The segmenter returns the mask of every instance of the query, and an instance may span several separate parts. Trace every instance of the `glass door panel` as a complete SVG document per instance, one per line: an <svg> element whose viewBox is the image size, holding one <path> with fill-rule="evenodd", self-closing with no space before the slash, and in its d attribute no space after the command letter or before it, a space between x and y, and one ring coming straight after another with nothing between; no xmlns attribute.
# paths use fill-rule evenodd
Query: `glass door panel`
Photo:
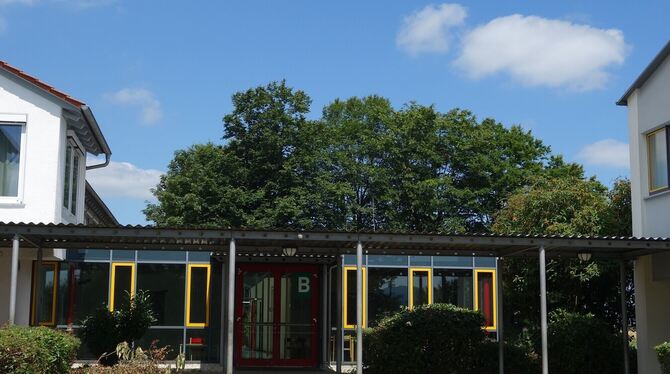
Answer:
<svg viewBox="0 0 670 374"><path fill-rule="evenodd" d="M273 340L274 330L274 310L275 276L273 272L244 272L243 277L241 314L240 319L242 333L241 348L241 360L269 360L273 358L274 346Z"/></svg>
<svg viewBox="0 0 670 374"><path fill-rule="evenodd" d="M281 275L281 296L279 332L280 351L280 359L285 360L309 360L312 356L312 339L315 332L313 327L317 324L313 317L312 302L312 281L313 273L292 272L294 273L285 273Z"/></svg>

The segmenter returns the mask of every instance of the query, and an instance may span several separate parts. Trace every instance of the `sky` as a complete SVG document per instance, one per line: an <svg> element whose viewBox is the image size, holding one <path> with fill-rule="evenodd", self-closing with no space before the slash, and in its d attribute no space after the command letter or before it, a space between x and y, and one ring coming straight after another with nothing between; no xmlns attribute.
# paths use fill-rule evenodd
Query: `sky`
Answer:
<svg viewBox="0 0 670 374"><path fill-rule="evenodd" d="M471 110L479 119L490 117L507 125L520 124L568 160L583 163L587 172L609 186L617 177L628 177L627 110L614 104L667 41L665 15L670 11L670 1L638 1L634 5L600 0L526 1L521 0L441 2L409 1L242 1L0 0L0 58L87 103L92 109L113 152L111 164L106 168L88 172L86 176L122 224L146 224L142 210L152 198L150 188L155 186L176 151L202 142L222 143L222 117L231 111L231 94L283 78L292 87L306 91L313 99L311 118L319 118L322 108L334 99L375 94L389 98L396 108L412 100L445 111L457 107Z"/></svg>

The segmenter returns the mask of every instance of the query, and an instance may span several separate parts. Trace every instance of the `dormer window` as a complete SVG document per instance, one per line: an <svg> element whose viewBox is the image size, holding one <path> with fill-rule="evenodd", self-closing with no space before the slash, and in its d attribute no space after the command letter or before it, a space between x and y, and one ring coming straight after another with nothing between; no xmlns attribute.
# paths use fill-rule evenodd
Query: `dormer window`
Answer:
<svg viewBox="0 0 670 374"><path fill-rule="evenodd" d="M79 179L81 160L83 156L81 150L73 139L68 139L68 143L66 148L65 161L65 167L63 201L63 207L75 217L77 213L77 200L79 183Z"/></svg>
<svg viewBox="0 0 670 374"><path fill-rule="evenodd" d="M650 193L660 192L668 189L668 178L669 174L668 163L668 135L667 128L665 127L647 134L648 167L649 177L649 189Z"/></svg>
<svg viewBox="0 0 670 374"><path fill-rule="evenodd" d="M21 150L21 140L24 123L0 122L0 196L5 197L19 197L19 185Z"/></svg>

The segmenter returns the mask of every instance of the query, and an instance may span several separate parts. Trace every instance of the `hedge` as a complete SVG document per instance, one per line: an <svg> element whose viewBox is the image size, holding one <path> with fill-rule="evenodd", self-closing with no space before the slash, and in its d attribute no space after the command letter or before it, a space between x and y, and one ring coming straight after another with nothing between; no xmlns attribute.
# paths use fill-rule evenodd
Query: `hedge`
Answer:
<svg viewBox="0 0 670 374"><path fill-rule="evenodd" d="M11 326L0 328L0 373L29 374L41 374L45 373L56 374L64 374L68 373L75 358L80 343L77 338L68 333L44 327Z"/></svg>
<svg viewBox="0 0 670 374"><path fill-rule="evenodd" d="M386 374L463 373L479 371L483 362L480 357L486 340L486 335L482 328L484 321L482 315L477 312L445 304L434 304L417 307L412 310L405 309L382 320L377 327L365 330L363 347L367 374Z"/></svg>
<svg viewBox="0 0 670 374"><path fill-rule="evenodd" d="M613 333L611 327L591 314L579 313L573 313L560 309L550 312L548 331L549 353L549 365L553 373L562 374L590 374L614 373L623 371L622 342L621 335ZM537 352L541 352L538 339Z"/></svg>
<svg viewBox="0 0 670 374"><path fill-rule="evenodd" d="M663 374L670 374L670 343L666 342L659 345L654 348L656 352Z"/></svg>

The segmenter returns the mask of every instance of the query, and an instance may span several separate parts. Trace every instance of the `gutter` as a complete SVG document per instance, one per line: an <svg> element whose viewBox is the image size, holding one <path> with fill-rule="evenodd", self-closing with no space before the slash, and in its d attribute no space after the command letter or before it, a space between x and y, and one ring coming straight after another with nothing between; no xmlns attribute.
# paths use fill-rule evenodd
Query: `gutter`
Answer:
<svg viewBox="0 0 670 374"><path fill-rule="evenodd" d="M98 124L90 108L86 105L82 105L81 110L84 117L89 124L93 134L100 146L102 151L105 155L105 161L99 164L89 165L86 166L86 170L90 170L105 167L109 165L112 153L110 148L100 129Z"/></svg>

